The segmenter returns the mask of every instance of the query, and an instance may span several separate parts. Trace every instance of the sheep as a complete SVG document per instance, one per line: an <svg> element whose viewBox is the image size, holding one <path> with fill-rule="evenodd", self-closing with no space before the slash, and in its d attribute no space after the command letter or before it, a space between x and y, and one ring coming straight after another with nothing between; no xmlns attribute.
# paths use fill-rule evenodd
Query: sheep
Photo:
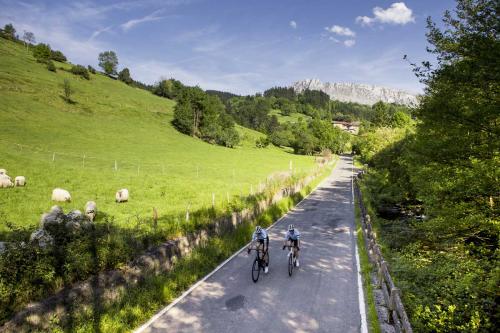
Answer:
<svg viewBox="0 0 500 333"><path fill-rule="evenodd" d="M0 174L0 188L4 188L13 187L14 185L14 183L12 182L10 177L6 175L2 174L1 176Z"/></svg>
<svg viewBox="0 0 500 333"><path fill-rule="evenodd" d="M85 206L85 214L92 223L97 213L97 207L95 202L93 201L88 201Z"/></svg>
<svg viewBox="0 0 500 333"><path fill-rule="evenodd" d="M7 179L11 181L12 181L12 178L6 174L0 174L0 179Z"/></svg>
<svg viewBox="0 0 500 333"><path fill-rule="evenodd" d="M26 180L24 176L18 176L16 177L15 178L15 186L25 186L26 184Z"/></svg>
<svg viewBox="0 0 500 333"><path fill-rule="evenodd" d="M6 169L0 169L0 175L6 175L7 173Z"/></svg>
<svg viewBox="0 0 500 333"><path fill-rule="evenodd" d="M58 188L57 188L52 191L52 199L53 201L66 202L71 202L71 197L70 193L66 190Z"/></svg>
<svg viewBox="0 0 500 333"><path fill-rule="evenodd" d="M117 190L115 197L117 203L123 202L127 202L129 198L129 193L128 189L122 189L118 191Z"/></svg>

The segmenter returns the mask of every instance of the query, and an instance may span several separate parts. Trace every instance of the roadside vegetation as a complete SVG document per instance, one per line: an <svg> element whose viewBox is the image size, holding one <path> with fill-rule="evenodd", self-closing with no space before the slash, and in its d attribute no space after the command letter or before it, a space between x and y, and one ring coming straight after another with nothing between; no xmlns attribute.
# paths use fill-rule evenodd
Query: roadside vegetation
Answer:
<svg viewBox="0 0 500 333"><path fill-rule="evenodd" d="M373 288L375 287L372 282L371 274L373 274L374 269L369 260L368 253L365 244L364 236L361 224L361 214L359 206L358 197L355 200L355 215L356 237L359 254L361 272L364 293L366 301L368 329L370 333L380 333L381 331L380 324L378 318Z"/></svg>
<svg viewBox="0 0 500 333"><path fill-rule="evenodd" d="M458 0L454 13L446 12L442 23L436 23L429 18L427 35L431 53L437 56L437 63L412 64L416 74L426 86L420 105L415 111L416 123L402 128L374 127L362 132L355 146L363 162L370 166L362 184L367 202L375 219L377 231L396 284L401 288L404 303L415 332L496 332L500 323L498 297L500 280L499 248L500 222L499 218L500 134L499 102L500 72L499 62L500 46L498 27L498 5L497 1L481 0L472 1Z"/></svg>

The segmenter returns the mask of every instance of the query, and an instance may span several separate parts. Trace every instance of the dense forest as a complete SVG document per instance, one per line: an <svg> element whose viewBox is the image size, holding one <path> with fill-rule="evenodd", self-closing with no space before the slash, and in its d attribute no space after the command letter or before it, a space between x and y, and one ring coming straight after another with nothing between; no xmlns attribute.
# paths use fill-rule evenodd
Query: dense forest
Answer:
<svg viewBox="0 0 500 333"><path fill-rule="evenodd" d="M459 0L455 12L445 12L442 24L428 18L428 32L429 52L436 56L435 66L430 61L412 65L415 73L426 87L420 105L415 111L416 123L405 128L373 127L360 134L355 145L365 163L369 163L369 171L363 182L363 188L369 199L372 212L378 215L376 223L383 247L398 285L402 289L404 301L415 332L497 332L500 322L499 300L500 272L499 258L500 142L500 70L499 13L498 0Z"/></svg>

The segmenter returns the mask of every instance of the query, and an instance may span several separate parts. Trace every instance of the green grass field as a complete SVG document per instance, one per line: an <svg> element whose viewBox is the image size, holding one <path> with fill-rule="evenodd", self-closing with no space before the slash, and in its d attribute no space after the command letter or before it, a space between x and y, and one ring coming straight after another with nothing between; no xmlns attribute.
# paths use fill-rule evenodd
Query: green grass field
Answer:
<svg viewBox="0 0 500 333"><path fill-rule="evenodd" d="M213 192L217 206L222 205L229 197L249 194L251 187L256 191L267 176L275 172L289 170L290 160L295 170L307 172L315 166L311 157L293 155L288 151L272 147L261 149L255 148L255 139L263 134L244 128L239 128L243 140L238 148L232 149L209 144L177 132L171 124L175 102L100 75L91 75L90 82L60 69L70 67L66 64L56 63L57 73L49 72L45 66L36 62L29 52L18 44L0 38L0 168L5 168L11 177L22 175L27 178L27 187L0 189L0 232L5 231L7 222L17 226L36 228L42 213L49 210L52 205L51 190L57 187L67 189L72 194L72 202L61 205L66 209L83 209L86 200L96 200L101 218L106 215L113 216L122 227L133 226L138 219L151 215L152 207L157 207L160 216L185 212L188 205L193 210L211 205ZM62 98L63 92L62 83L65 78L69 79L75 91L72 97L74 103L69 104ZM129 203L115 204L115 192L122 187L130 190Z"/></svg>
<svg viewBox="0 0 500 333"><path fill-rule="evenodd" d="M299 122L299 119L301 119L305 122L311 119L311 117L304 114L298 113L293 113L289 115L283 115L280 110L274 109L270 112L270 115L276 115L280 124L289 123L295 123Z"/></svg>

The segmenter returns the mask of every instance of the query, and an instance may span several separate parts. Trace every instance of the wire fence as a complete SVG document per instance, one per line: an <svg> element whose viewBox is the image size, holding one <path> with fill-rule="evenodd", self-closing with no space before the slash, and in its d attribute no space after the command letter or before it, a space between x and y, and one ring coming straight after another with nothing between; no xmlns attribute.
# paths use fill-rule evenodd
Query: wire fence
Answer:
<svg viewBox="0 0 500 333"><path fill-rule="evenodd" d="M219 163L203 164L181 162L177 163L147 162L140 161L134 162L116 158L108 159L86 153L80 153L47 149L37 145L28 145L0 139L0 164L3 160L2 155L7 152L15 157L17 163L30 163L36 160L36 168L39 168L39 164L53 168L52 175L59 170L67 175L79 175L79 181L86 177L84 170L91 169L94 175L96 170L103 178L112 173L129 183L135 177L148 177L148 183L158 175L163 175L167 177L161 179L162 183L166 181L172 186L183 186L185 181L190 181L190 191L176 192L176 196L185 202L186 215L189 216L189 211L200 207L225 208L233 204L235 200L240 201L249 196L257 195L276 185L276 181L282 182L294 175L298 176L308 174L315 171L318 165L311 162L311 168L296 168L292 160L284 160L280 171L261 176L260 180L256 180L255 174L243 171L236 167L230 167L225 160ZM0 165L1 168L7 168L7 165ZM84 171L84 173L79 172L74 174L77 170ZM45 173L43 169L39 173Z"/></svg>

